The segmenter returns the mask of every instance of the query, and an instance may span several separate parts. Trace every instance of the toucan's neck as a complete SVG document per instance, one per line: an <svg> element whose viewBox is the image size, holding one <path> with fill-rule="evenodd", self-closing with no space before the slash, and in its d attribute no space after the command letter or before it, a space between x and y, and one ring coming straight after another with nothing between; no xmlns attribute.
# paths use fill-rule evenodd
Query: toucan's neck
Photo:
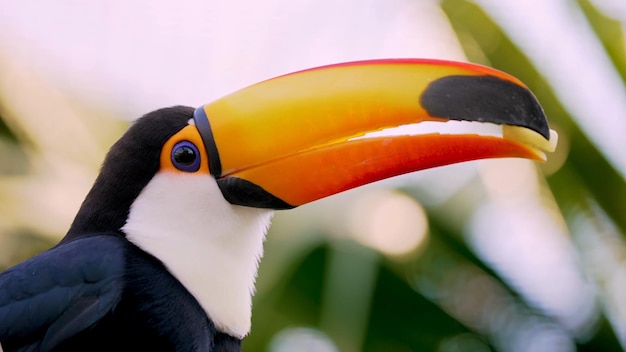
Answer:
<svg viewBox="0 0 626 352"><path fill-rule="evenodd" d="M259 260L263 252L263 241L273 212L269 210L237 206L228 203L223 197L214 178L209 175L193 175L162 172L156 175L144 189L133 204L126 224L122 229L129 240L164 263L166 267L187 289L195 297L219 330L237 338L243 338L250 330L251 303Z"/></svg>
<svg viewBox="0 0 626 352"><path fill-rule="evenodd" d="M74 238L93 233L101 233L117 231L123 227L127 218L132 204L150 179L150 172L154 173L157 170L146 170L146 175L140 175L139 178L145 178L146 182L121 182L117 180L125 180L125 173L113 173L103 169L81 206L70 228L63 241L68 241ZM137 177L137 174L131 176Z"/></svg>

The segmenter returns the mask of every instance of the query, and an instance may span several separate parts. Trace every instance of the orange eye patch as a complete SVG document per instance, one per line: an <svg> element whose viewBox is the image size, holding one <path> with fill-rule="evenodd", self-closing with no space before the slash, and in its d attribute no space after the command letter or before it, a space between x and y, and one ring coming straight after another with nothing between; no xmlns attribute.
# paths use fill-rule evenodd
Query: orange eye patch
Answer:
<svg viewBox="0 0 626 352"><path fill-rule="evenodd" d="M160 155L160 169L164 171L168 171L180 173L196 173L194 172L208 173L208 155L204 149L204 145L198 131L194 125L188 125L174 135L165 143Z"/></svg>

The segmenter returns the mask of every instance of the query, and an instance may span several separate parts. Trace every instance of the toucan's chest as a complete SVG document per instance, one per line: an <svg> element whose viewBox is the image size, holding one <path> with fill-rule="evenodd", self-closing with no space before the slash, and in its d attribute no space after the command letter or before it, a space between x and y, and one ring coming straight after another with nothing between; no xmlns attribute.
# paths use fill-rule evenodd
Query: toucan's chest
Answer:
<svg viewBox="0 0 626 352"><path fill-rule="evenodd" d="M240 341L216 331L214 325L195 299L165 268L158 260L129 243L124 258L123 289L120 300L112 310L94 326L76 335L59 346L54 351L201 351L214 351L218 344L226 342L238 346Z"/></svg>

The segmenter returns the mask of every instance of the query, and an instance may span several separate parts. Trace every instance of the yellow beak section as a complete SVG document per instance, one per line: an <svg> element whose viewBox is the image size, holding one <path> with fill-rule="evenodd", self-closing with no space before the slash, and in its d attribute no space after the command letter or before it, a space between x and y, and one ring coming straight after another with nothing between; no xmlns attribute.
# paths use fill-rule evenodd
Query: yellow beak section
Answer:
<svg viewBox="0 0 626 352"><path fill-rule="evenodd" d="M471 64L429 60L402 59L354 62L316 68L274 78L241 90L196 110L194 118L209 154L210 171L216 178L225 198L233 204L278 209L294 207L358 186L408 172L469 160L498 157L521 157L540 160L544 158L542 150L551 150L555 143L540 105L530 91L518 79L493 69ZM487 122L507 127L501 134L486 136L472 133L450 134L428 133L369 137L373 133L433 120L442 123L450 120Z"/></svg>

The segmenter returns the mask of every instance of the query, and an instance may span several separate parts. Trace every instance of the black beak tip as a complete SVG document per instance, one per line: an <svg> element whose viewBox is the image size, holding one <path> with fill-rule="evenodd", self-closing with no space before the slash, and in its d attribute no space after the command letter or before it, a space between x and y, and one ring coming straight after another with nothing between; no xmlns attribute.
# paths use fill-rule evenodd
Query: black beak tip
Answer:
<svg viewBox="0 0 626 352"><path fill-rule="evenodd" d="M430 116L455 120L478 121L519 126L531 129L549 139L550 131L546 117L537 99L529 90L510 81L493 76L469 76L457 75L444 77L431 82L420 97L420 102Z"/></svg>

